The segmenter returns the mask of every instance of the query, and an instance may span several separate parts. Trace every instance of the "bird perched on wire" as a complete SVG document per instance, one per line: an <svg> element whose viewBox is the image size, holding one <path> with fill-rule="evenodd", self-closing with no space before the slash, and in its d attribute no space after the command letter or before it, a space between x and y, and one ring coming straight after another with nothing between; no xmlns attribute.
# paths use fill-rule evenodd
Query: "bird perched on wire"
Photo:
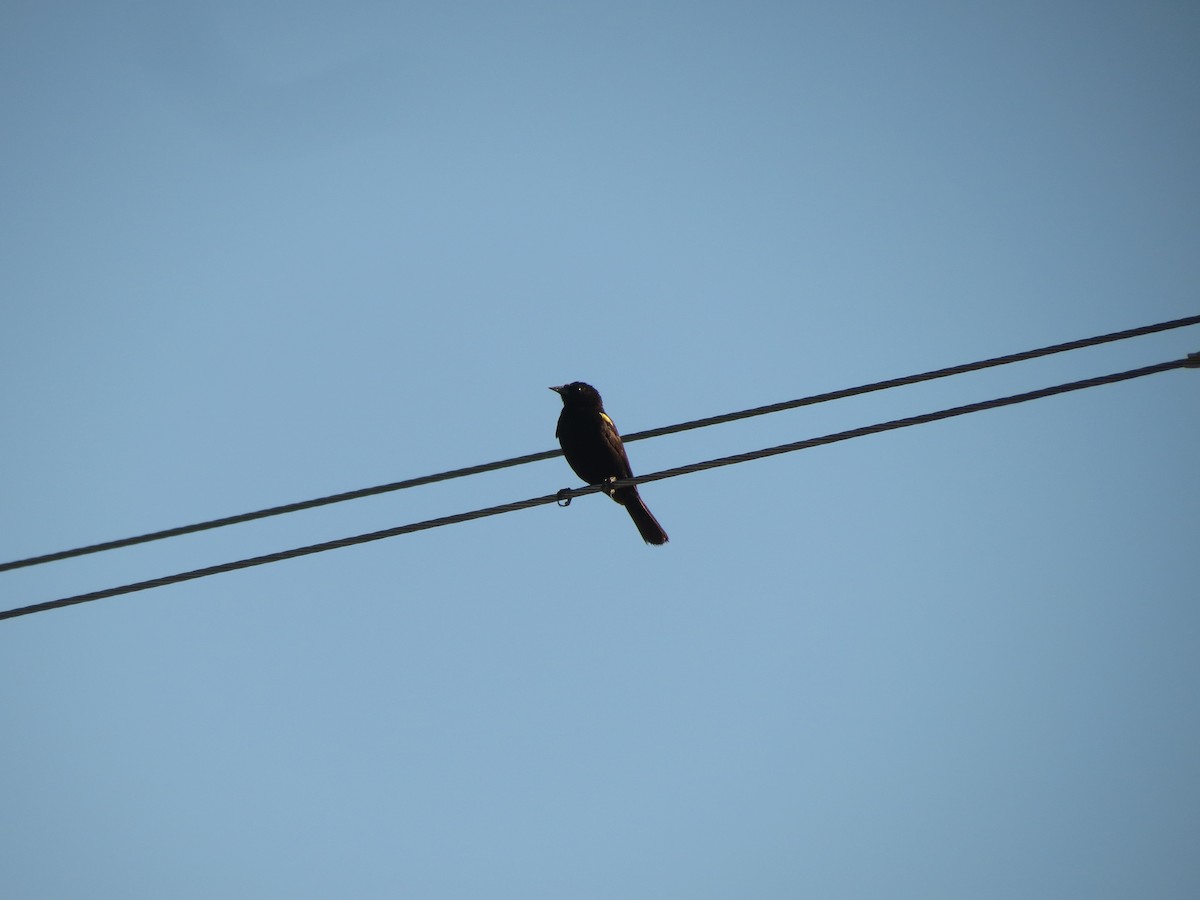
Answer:
<svg viewBox="0 0 1200 900"><path fill-rule="evenodd" d="M632 472L621 438L612 420L605 412L600 394L594 387L581 381L549 388L561 395L563 406L557 425L556 434L568 464L581 479L591 486L611 480L632 478ZM668 541L668 536L645 505L635 485L608 490L609 496L627 510L645 541L653 545L662 545Z"/></svg>

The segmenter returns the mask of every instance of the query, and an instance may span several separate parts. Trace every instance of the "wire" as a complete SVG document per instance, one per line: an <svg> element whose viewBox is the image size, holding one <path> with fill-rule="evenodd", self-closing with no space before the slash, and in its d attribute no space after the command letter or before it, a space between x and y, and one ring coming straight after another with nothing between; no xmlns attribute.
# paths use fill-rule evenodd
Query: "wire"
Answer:
<svg viewBox="0 0 1200 900"><path fill-rule="evenodd" d="M628 480L632 483L644 483L816 447L864 436L932 422L1102 385L1129 380L1179 368L1197 367L1193 358L1189 357L1113 374L1095 377L1004 397L936 411L754 451L686 465Z"/></svg>
<svg viewBox="0 0 1200 900"><path fill-rule="evenodd" d="M97 553L328 505L550 459L562 455L560 450L554 449L340 493L89 545L8 562L0 563L1 572ZM1200 315L1197 315L1007 355L757 407L633 433L623 436L626 443L680 432L946 377L1192 325L1200 324Z"/></svg>
<svg viewBox="0 0 1200 900"><path fill-rule="evenodd" d="M193 570L0 612L0 620L12 618L168 585L397 536L530 508L619 487L646 483L830 444L864 436L932 422L1102 385L1129 380L1183 367L1197 367L1197 359L1193 356L1123 372L1097 377L867 426L758 450L681 466L633 478L575 489L405 525Z"/></svg>
<svg viewBox="0 0 1200 900"><path fill-rule="evenodd" d="M865 394L995 367L1183 327L1200 324L1200 314L1146 326L1043 347L1031 350L881 381L725 414L700 419L623 436L622 441L627 442L689 430Z"/></svg>

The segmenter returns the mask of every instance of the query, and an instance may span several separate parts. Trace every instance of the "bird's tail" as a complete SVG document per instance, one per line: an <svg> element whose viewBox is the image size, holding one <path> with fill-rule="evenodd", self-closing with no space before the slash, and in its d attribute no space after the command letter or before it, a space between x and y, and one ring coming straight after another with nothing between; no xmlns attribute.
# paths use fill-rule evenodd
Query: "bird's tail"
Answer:
<svg viewBox="0 0 1200 900"><path fill-rule="evenodd" d="M641 499L635 487L615 491L613 498L625 507L646 543L654 545L661 545L667 543L669 537Z"/></svg>

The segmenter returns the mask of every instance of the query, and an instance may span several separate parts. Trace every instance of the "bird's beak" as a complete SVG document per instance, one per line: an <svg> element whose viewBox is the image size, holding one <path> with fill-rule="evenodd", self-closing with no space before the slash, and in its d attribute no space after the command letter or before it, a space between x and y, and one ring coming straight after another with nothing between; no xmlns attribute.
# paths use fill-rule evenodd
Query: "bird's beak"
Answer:
<svg viewBox="0 0 1200 900"><path fill-rule="evenodd" d="M551 386L549 389L561 395L564 391L566 389L566 385L562 385L560 386Z"/></svg>

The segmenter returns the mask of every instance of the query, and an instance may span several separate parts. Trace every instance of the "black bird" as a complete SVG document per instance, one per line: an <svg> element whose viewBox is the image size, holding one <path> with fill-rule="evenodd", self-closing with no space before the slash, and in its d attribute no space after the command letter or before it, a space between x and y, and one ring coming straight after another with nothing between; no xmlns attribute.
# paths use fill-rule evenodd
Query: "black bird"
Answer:
<svg viewBox="0 0 1200 900"><path fill-rule="evenodd" d="M557 424L556 434L568 463L575 473L589 485L597 485L612 479L632 478L632 471L620 436L612 420L604 410L600 393L593 387L581 381L550 388L560 394L564 405ZM656 545L665 544L669 538L641 499L635 485L607 491L613 500L625 507L646 543Z"/></svg>

